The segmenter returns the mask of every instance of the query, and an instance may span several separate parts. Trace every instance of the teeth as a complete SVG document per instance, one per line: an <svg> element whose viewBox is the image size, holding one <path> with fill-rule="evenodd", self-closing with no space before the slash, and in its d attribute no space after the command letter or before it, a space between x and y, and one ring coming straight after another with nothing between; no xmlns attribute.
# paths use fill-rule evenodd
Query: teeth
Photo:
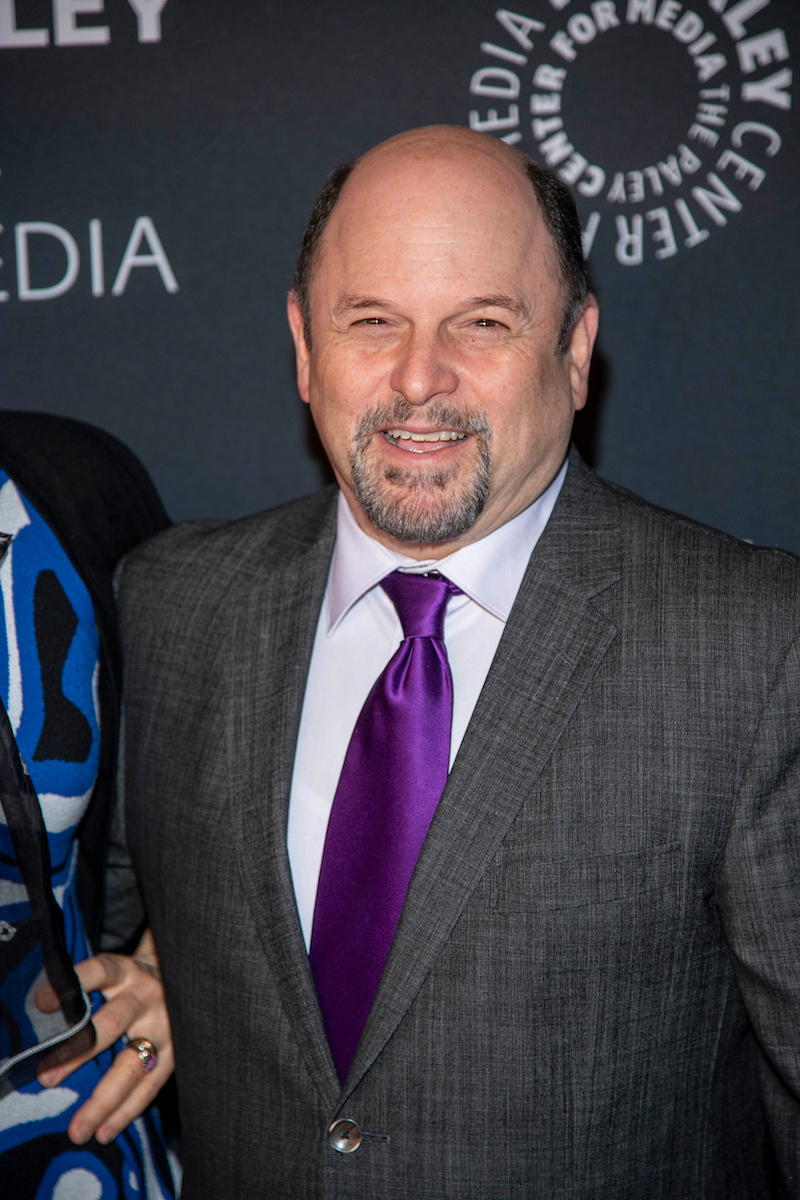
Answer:
<svg viewBox="0 0 800 1200"><path fill-rule="evenodd" d="M411 440L419 442L432 442L454 440L462 440L466 437L466 433L461 433L454 431L439 431L425 434L415 433L400 429L386 431L388 437L398 440Z"/></svg>

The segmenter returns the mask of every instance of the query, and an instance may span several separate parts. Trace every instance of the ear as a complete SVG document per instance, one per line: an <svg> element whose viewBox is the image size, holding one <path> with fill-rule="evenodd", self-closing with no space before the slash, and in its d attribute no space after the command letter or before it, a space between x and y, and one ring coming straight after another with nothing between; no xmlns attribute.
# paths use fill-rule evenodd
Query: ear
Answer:
<svg viewBox="0 0 800 1200"><path fill-rule="evenodd" d="M578 411L586 405L590 364L599 324L599 305L594 295L590 294L587 299L582 313L573 330L568 351L569 372L574 410Z"/></svg>
<svg viewBox="0 0 800 1200"><path fill-rule="evenodd" d="M290 292L287 301L287 316L295 345L296 355L297 386L301 398L304 402L309 403L309 387L310 357L305 338L303 318L294 292Z"/></svg>

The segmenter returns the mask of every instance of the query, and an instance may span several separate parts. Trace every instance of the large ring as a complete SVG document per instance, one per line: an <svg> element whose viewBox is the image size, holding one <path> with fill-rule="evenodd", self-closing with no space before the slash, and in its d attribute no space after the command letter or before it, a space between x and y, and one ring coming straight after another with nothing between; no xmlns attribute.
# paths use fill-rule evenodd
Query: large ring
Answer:
<svg viewBox="0 0 800 1200"><path fill-rule="evenodd" d="M158 1057L158 1053L153 1043L147 1039L139 1039L138 1041L129 1043L131 1047L137 1054L145 1072L149 1072L157 1065Z"/></svg>

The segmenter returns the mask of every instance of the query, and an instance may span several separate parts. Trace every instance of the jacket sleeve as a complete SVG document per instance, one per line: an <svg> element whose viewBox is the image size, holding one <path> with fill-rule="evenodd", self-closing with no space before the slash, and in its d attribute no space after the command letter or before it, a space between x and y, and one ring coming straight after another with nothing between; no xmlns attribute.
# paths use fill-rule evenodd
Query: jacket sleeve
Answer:
<svg viewBox="0 0 800 1200"><path fill-rule="evenodd" d="M718 896L735 973L761 1052L760 1070L765 1108L786 1197L800 1198L800 646L797 639L789 648L763 710L743 779L722 863Z"/></svg>

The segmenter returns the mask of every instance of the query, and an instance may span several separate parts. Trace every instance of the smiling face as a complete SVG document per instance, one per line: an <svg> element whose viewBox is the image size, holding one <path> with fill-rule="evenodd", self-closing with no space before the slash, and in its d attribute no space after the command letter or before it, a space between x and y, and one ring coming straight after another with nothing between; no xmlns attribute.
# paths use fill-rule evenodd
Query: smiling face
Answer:
<svg viewBox="0 0 800 1200"><path fill-rule="evenodd" d="M430 129L399 136L366 155L354 169L324 231L309 289L313 350L306 347L299 307L290 295L289 317L296 343L299 391L308 404L338 481L360 526L383 542L416 558L439 558L497 528L527 507L555 477L567 449L574 411L585 403L587 375L596 326L596 304L592 298L575 328L567 353L556 353L564 301L555 250L519 161L499 142L466 130Z"/></svg>

